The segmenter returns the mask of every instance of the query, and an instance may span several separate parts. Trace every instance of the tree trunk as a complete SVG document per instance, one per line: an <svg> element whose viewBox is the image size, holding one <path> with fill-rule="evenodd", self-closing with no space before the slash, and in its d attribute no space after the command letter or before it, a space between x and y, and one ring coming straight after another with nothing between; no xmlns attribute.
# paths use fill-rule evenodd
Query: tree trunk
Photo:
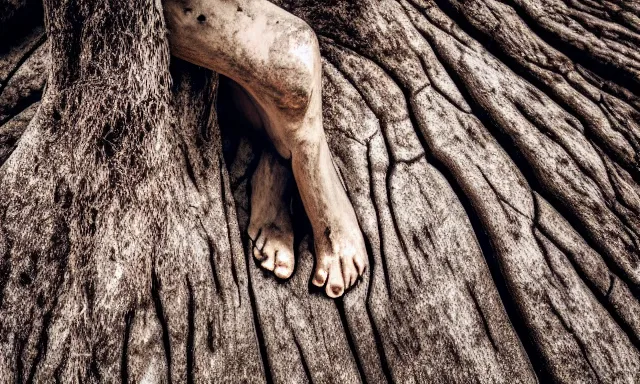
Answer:
<svg viewBox="0 0 640 384"><path fill-rule="evenodd" d="M318 33L324 60L324 125L333 155L365 235L371 267L362 282L342 299L333 301L310 287L313 242L301 208L296 205L298 263L292 280L278 282L252 262L245 234L249 215L249 184L262 143L246 137L241 116L229 106L222 86L216 112L217 75L169 57L162 11L154 0L45 2L46 32L33 18L39 6L30 1L2 0L0 23L26 26L9 35L0 30L0 375L9 382L87 381L176 382L527 382L636 382L640 380L640 97L640 6L621 0L466 0L282 0L275 3L307 21Z"/></svg>

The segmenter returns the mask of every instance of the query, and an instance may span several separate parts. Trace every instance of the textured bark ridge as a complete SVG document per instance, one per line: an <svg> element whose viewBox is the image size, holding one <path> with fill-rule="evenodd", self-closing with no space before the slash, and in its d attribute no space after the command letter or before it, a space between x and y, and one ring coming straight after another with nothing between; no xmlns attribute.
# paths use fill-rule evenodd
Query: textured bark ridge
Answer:
<svg viewBox="0 0 640 384"><path fill-rule="evenodd" d="M46 3L48 43L42 45L41 34L30 35L6 56L10 79L3 81L3 115L19 113L2 125L3 143L15 148L2 166L0 178L0 319L0 377L7 382L48 382L56 379L81 382L152 381L184 382L205 377L215 382L243 381L261 382L264 374L256 336L246 276L246 267L226 173L220 150L220 137L214 108L216 77L207 71L177 62L169 73L169 52L160 3L152 1L81 2ZM33 79L46 72L46 88L39 107L23 107L42 81ZM39 71L41 49L50 52L45 71ZM37 109L28 126L23 125ZM24 129L16 147L13 142Z"/></svg>
<svg viewBox="0 0 640 384"><path fill-rule="evenodd" d="M262 143L246 136L240 114L226 107L224 90L220 95L222 137L215 108L217 76L178 60L170 65L161 8L151 0L96 2L78 0L45 7L47 31L37 23L3 39L0 51L0 376L10 381L287 382L490 382L638 382L640 378L640 155L640 6L627 1L416 0L350 1L284 0L276 3L307 21L319 35L324 61L324 120L329 143L367 242L371 268L358 286L338 302L311 289L312 243L302 210L294 202L298 259L293 279L277 282L252 262L244 233L249 220L249 184ZM36 14L37 3L8 1L7 19Z"/></svg>

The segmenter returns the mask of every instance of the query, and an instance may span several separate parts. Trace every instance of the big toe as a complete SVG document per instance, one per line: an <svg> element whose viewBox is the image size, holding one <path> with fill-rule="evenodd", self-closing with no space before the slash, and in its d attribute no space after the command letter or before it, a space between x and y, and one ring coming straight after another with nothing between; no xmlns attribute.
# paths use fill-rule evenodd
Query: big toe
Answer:
<svg viewBox="0 0 640 384"><path fill-rule="evenodd" d="M275 266L274 273L278 278L283 279L288 279L292 275L294 268L295 263L292 251L286 248L282 248L277 251L275 257Z"/></svg>

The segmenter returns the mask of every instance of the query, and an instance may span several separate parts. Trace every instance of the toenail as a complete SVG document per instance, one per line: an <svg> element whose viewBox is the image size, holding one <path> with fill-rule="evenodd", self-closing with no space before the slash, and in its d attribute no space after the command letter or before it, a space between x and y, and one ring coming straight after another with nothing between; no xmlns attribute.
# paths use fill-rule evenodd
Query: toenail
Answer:
<svg viewBox="0 0 640 384"><path fill-rule="evenodd" d="M332 286L332 291L335 295L339 295L341 292L342 288L338 286L334 286L333 288Z"/></svg>

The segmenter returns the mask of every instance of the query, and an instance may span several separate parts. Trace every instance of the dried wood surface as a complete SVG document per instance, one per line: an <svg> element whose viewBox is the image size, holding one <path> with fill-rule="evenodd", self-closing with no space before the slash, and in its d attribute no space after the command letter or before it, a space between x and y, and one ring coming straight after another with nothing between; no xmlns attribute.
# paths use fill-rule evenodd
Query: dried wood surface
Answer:
<svg viewBox="0 0 640 384"><path fill-rule="evenodd" d="M250 181L262 144L243 129L242 117L230 109L220 113L221 136L215 108L217 77L178 60L171 65L172 87L167 86L169 66L159 9L150 1L118 2L126 29L147 39L108 39L109 23L98 20L107 7L91 4L92 14L69 6L66 12L78 12L96 28L92 40L69 44L80 34L64 11L46 3L50 37L39 26L12 37L0 57L0 376L20 382L60 379L64 381L213 381L297 383L370 382L504 382L638 382L640 378L640 97L640 7L632 1L419 0L347 1L281 0L276 3L307 21L317 31L324 60L324 121L329 143L367 242L371 268L361 283L342 300L331 301L309 285L313 261L310 232L298 202L294 203L298 261L293 279L277 282L252 262L244 233L248 223ZM107 66L94 42L105 43L119 59ZM155 68L141 79L133 74ZM132 116L117 112L132 107ZM126 49L140 52L125 58Z"/></svg>

